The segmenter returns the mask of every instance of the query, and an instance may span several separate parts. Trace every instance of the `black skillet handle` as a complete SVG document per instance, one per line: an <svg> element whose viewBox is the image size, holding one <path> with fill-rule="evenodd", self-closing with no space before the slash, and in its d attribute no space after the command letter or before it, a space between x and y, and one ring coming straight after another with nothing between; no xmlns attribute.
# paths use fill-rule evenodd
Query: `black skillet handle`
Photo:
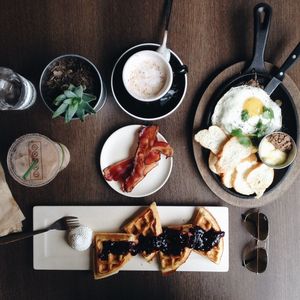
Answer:
<svg viewBox="0 0 300 300"><path fill-rule="evenodd" d="M283 64L278 71L278 73L274 76L276 77L281 81L282 81L287 70L297 61L300 56L300 41L297 46L295 48L291 53Z"/></svg>
<svg viewBox="0 0 300 300"><path fill-rule="evenodd" d="M254 8L254 52L253 56L252 61L246 72L249 73L253 71L260 73L266 73L265 65L264 60L264 54L268 37L272 14L272 8L268 4L264 3L259 3Z"/></svg>

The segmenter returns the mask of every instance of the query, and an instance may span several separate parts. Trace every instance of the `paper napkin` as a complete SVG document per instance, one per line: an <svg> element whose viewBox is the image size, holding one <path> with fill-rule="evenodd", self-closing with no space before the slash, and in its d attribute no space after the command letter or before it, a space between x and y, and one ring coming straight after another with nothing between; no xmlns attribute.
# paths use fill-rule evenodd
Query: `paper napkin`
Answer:
<svg viewBox="0 0 300 300"><path fill-rule="evenodd" d="M6 182L4 171L0 162L0 236L6 235L12 232L17 232L22 230L22 222L25 218L22 212L14 199L8 186Z"/></svg>

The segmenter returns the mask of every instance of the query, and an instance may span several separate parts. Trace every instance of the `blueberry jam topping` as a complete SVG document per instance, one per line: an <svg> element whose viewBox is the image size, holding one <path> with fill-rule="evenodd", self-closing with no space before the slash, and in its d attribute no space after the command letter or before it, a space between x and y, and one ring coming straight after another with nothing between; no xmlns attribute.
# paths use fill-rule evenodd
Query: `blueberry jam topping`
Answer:
<svg viewBox="0 0 300 300"><path fill-rule="evenodd" d="M149 254L155 251L161 251L167 255L180 255L185 248L189 248L206 252L210 250L219 243L220 239L224 236L225 233L221 231L216 231L213 229L206 231L200 227L194 226L185 231L169 228L164 228L163 233L158 236L146 235L148 236L139 235L138 241L137 243L125 241L104 241L102 250L98 257L102 260L107 260L109 253L116 255L125 255L129 253L133 255L140 253L144 253Z"/></svg>
<svg viewBox="0 0 300 300"><path fill-rule="evenodd" d="M129 253L127 252L131 252L131 249L135 248L135 243L126 241L104 241L103 243L103 247L101 253L99 254L99 258L102 260L107 260L108 258L108 254L111 253L115 255L125 255Z"/></svg>
<svg viewBox="0 0 300 300"><path fill-rule="evenodd" d="M179 255L183 251L185 247L188 247L189 238L188 234L186 234L178 230L168 228L164 229L164 230L162 234L163 238L165 241L165 246L160 249L164 254L169 255Z"/></svg>

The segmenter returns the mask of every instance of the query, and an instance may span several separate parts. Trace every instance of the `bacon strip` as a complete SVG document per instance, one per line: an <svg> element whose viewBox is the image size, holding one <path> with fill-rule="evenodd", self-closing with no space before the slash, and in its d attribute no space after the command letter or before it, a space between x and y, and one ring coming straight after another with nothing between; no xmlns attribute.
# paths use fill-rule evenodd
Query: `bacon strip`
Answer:
<svg viewBox="0 0 300 300"><path fill-rule="evenodd" d="M160 127L153 125L152 126L144 127L141 130L139 134L139 140L138 145L135 156L132 158L128 158L113 164L104 169L103 172L104 178L108 181L114 180L120 182L122 190L128 192L132 191L132 190L153 168L157 166L162 154L166 156L166 158L173 156L173 148L167 143L162 141L158 141L156 136Z"/></svg>
<svg viewBox="0 0 300 300"><path fill-rule="evenodd" d="M145 165L149 165L155 162L158 162L160 160L161 156L160 157L160 152L151 150L146 157L144 161Z"/></svg>
<svg viewBox="0 0 300 300"><path fill-rule="evenodd" d="M158 151L163 154L168 158L168 157L172 157L174 152L173 148L166 142L162 141L160 141L156 140L152 148L152 151Z"/></svg>
<svg viewBox="0 0 300 300"><path fill-rule="evenodd" d="M135 185L131 188L133 189L139 182L143 180L146 175L153 169L157 166L158 166L158 162L154 162L148 165L144 165L146 166L144 171L144 175L136 179L138 180L135 181ZM127 190L125 190L125 181L119 181L121 184L121 189L122 191L126 191L127 193Z"/></svg>
<svg viewBox="0 0 300 300"><path fill-rule="evenodd" d="M130 175L133 168L134 162L134 158L128 158L113 164L107 167L103 170L103 174L104 178L108 181L113 181L111 180L118 181L124 179L124 180ZM160 152L151 150L145 159L145 165L149 165L160 160Z"/></svg>
<svg viewBox="0 0 300 300"><path fill-rule="evenodd" d="M151 125L153 126L143 127L139 135L139 142L134 159L134 166L130 176L126 178L124 185L124 190L127 192L131 192L134 187L144 178L145 174L145 169L146 167L144 162L155 142L159 127L155 125Z"/></svg>
<svg viewBox="0 0 300 300"><path fill-rule="evenodd" d="M118 181L121 179L124 179L129 176L133 168L133 159L131 158L127 159L125 159L109 166L104 169L103 172L104 178L108 181L113 181L111 180Z"/></svg>

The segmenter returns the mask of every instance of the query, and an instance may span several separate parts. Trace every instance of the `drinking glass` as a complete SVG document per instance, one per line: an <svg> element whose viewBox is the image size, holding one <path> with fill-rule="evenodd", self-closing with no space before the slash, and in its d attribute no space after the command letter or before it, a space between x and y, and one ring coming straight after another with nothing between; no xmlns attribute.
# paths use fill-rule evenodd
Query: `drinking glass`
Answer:
<svg viewBox="0 0 300 300"><path fill-rule="evenodd" d="M23 110L28 108L33 105L36 99L36 91L32 83L20 75L16 73L12 70L4 67L0 67L0 110Z"/></svg>
<svg viewBox="0 0 300 300"><path fill-rule="evenodd" d="M70 161L70 154L66 146L60 143L55 142L43 135L36 133L30 133L32 134L27 134L20 137L13 143L8 152L7 158L7 162L9 173L16 181L25 186L30 187L39 187L47 184L53 180L59 172L66 168Z"/></svg>

